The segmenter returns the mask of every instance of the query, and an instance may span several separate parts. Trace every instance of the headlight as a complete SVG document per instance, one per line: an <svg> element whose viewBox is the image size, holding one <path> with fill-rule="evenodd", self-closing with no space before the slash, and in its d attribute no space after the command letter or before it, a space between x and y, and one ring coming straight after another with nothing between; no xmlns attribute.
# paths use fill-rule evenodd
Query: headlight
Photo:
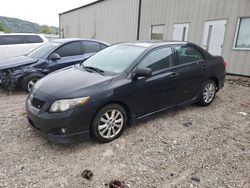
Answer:
<svg viewBox="0 0 250 188"><path fill-rule="evenodd" d="M59 100L55 101L51 106L49 110L51 112L64 112L64 111L72 109L78 106L83 105L88 101L89 97L85 97L81 98L69 99Z"/></svg>

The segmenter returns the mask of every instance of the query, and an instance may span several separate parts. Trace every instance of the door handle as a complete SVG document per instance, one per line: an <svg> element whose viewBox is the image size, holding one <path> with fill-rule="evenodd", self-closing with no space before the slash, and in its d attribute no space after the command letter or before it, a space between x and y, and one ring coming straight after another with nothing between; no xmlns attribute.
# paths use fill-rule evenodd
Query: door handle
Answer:
<svg viewBox="0 0 250 188"><path fill-rule="evenodd" d="M171 78L175 78L179 76L179 74L175 72L171 73L170 76Z"/></svg>
<svg viewBox="0 0 250 188"><path fill-rule="evenodd" d="M203 64L202 69L203 71L207 71L207 67L204 65Z"/></svg>

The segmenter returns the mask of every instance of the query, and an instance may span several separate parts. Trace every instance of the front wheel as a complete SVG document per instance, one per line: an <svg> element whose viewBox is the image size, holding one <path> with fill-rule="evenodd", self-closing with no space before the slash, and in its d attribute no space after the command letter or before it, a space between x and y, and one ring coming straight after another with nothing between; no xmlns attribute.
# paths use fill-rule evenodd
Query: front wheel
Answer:
<svg viewBox="0 0 250 188"><path fill-rule="evenodd" d="M99 142L106 143L111 141L117 138L121 135L124 130L127 123L127 114L123 107L117 104L109 104L98 111L94 118L93 123L92 121L91 131L93 138Z"/></svg>
<svg viewBox="0 0 250 188"><path fill-rule="evenodd" d="M212 103L215 97L216 93L216 85L214 81L212 80L208 80L204 85L202 89L202 92L200 100L200 105L205 106L207 106Z"/></svg>
<svg viewBox="0 0 250 188"><path fill-rule="evenodd" d="M34 86L37 81L43 77L43 75L33 74L35 75L30 74L32 75L25 76L22 80L22 87L26 92L30 92L31 90Z"/></svg>

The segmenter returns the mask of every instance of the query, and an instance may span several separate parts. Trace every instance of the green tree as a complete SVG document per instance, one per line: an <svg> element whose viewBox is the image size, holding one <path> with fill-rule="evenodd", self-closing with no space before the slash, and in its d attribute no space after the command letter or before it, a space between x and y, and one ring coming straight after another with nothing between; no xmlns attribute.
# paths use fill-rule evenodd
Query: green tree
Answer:
<svg viewBox="0 0 250 188"><path fill-rule="evenodd" d="M51 34L54 32L52 31L51 31L50 27L47 25L42 25L39 32L42 33L47 34Z"/></svg>
<svg viewBox="0 0 250 188"><path fill-rule="evenodd" d="M6 32L10 32L9 31L2 22L1 24L0 22L0 31Z"/></svg>

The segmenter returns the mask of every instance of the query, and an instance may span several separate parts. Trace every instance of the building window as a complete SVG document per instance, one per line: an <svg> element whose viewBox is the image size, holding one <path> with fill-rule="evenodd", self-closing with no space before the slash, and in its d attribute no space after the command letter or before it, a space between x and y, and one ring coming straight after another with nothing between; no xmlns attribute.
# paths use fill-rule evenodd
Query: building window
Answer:
<svg viewBox="0 0 250 188"><path fill-rule="evenodd" d="M240 18L238 24L236 35L235 46L236 49L249 49L250 51L250 18Z"/></svg>
<svg viewBox="0 0 250 188"><path fill-rule="evenodd" d="M152 25L151 28L151 40L163 40L164 28L165 25Z"/></svg>

